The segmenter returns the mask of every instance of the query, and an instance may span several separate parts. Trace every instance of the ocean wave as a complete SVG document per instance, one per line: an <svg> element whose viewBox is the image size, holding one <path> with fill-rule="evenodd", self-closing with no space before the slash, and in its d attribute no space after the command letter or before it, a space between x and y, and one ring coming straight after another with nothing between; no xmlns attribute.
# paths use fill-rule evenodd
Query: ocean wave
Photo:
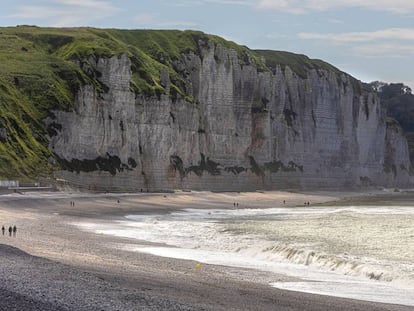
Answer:
<svg viewBox="0 0 414 311"><path fill-rule="evenodd" d="M237 252L258 258L274 261L282 261L301 265L310 266L317 268L336 272L344 275L362 277L372 280L399 283L414 286L414 269L412 265L400 263L380 261L370 258L359 258L347 254L335 255L304 248L300 248L289 245L271 245L260 250L256 250L243 248L239 248Z"/></svg>

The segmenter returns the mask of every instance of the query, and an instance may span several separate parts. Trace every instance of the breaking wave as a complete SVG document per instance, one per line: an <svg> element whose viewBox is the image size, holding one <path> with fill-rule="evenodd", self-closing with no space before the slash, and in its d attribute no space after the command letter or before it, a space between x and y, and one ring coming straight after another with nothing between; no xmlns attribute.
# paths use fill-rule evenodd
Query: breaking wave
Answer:
<svg viewBox="0 0 414 311"><path fill-rule="evenodd" d="M249 253L255 257L273 261L283 261L296 264L303 265L340 273L344 275L362 277L372 280L390 282L394 282L414 285L414 269L412 265L406 264L387 262L380 262L370 258L356 258L350 255L337 255L322 253L316 251L296 248L291 246L283 245L275 245L263 249L260 254L256 253L252 250L238 250L242 253Z"/></svg>
<svg viewBox="0 0 414 311"><path fill-rule="evenodd" d="M377 208L363 207L341 208L333 207L308 209L293 208L226 210L188 210L160 215L129 215L122 221L113 222L110 226L97 223L87 223L75 224L82 228L100 233L157 243L163 247L148 247L134 245L132 250L151 253L160 256L196 260L208 263L250 268L284 274L303 279L306 283L289 282L273 286L287 289L298 290L305 287L304 291L340 296L367 300L400 303L414 305L414 301L403 298L414 293L413 234L414 209L409 207ZM393 298L383 294L393 290ZM365 290L366 296L359 296L359 293Z"/></svg>

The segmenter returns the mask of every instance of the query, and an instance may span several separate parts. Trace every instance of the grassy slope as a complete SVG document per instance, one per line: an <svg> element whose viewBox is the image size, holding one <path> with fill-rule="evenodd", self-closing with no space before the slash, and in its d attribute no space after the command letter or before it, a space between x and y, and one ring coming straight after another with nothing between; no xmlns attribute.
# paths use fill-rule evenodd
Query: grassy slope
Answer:
<svg viewBox="0 0 414 311"><path fill-rule="evenodd" d="M282 65L282 67L289 66L299 77L306 78L308 70L315 69L322 69L334 72L340 75L341 71L335 67L321 60L315 59L311 59L306 56L305 55L282 51L262 50L255 50L255 52L264 57L268 67L273 68L278 65Z"/></svg>
<svg viewBox="0 0 414 311"><path fill-rule="evenodd" d="M65 62L44 52L44 47L31 38L24 31L19 35L14 34L10 29L0 29L0 61L1 65L0 78L0 127L6 129L7 137L3 137L0 141L0 176L4 178L38 175L43 172L47 173L50 169L45 161L50 154L47 148L47 143L44 138L45 129L40 120L47 116L48 110L55 107L68 108L73 102L73 96L66 80L60 78L59 74L67 72L69 76L76 68L73 64Z"/></svg>
<svg viewBox="0 0 414 311"><path fill-rule="evenodd" d="M182 96L192 100L185 91L181 73L176 71L174 61L180 58L181 54L192 51L198 55L200 46L206 45L210 41L221 44L237 51L241 63L255 62L259 70L265 70L278 64L291 67L298 75L304 77L308 68L321 68L339 72L336 68L318 60L311 60L305 56L284 52L260 51L252 51L247 48L214 36L195 31L151 30L130 30L79 28L44 28L21 26L0 29L0 179L30 177L49 174L53 167L47 160L53 154L48 150L45 135L48 131L41 120L48 116L53 118L52 109L71 110L74 100L74 96L81 85L91 83L95 85L99 91L105 92L105 87L96 78L99 74L88 68L87 59L91 56L110 56L125 53L131 58L133 75L130 88L137 93L149 96L158 95L166 92L160 82L160 70L168 70L172 81L170 96ZM261 62L262 56L266 57L267 65ZM82 70L76 63L81 64Z"/></svg>

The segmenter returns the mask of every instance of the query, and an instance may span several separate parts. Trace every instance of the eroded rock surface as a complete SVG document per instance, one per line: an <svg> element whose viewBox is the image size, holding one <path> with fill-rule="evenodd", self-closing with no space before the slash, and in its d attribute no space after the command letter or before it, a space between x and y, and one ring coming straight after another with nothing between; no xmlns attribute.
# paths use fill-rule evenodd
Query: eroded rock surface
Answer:
<svg viewBox="0 0 414 311"><path fill-rule="evenodd" d="M167 72L161 72L161 80L168 92L157 96L136 95L130 88L131 60L125 55L96 59L90 58L89 65L101 74L99 80L107 87L107 91L99 93L93 85L83 86L77 95L74 112L55 111L55 133L50 139L50 146L67 169L57 175L82 187L100 190L148 191L182 189L193 189L223 191L240 191L260 189L317 188L336 188L379 185L386 186L406 186L409 182L410 165L406 141L398 124L387 122L384 110L375 94L349 76L322 69L308 69L306 78L300 77L289 68L278 66L271 71L259 71L254 63L241 62L236 51L210 43L201 48L199 55L190 52L177 61L175 66L184 79L187 97L169 95L170 78Z"/></svg>

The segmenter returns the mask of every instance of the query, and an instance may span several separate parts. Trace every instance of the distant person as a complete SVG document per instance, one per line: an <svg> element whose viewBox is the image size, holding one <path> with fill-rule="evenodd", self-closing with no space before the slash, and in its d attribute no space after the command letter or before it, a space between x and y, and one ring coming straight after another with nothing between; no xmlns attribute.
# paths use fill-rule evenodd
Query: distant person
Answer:
<svg viewBox="0 0 414 311"><path fill-rule="evenodd" d="M284 206L286 202L284 199L283 202Z"/></svg>
<svg viewBox="0 0 414 311"><path fill-rule="evenodd" d="M10 225L8 229L9 235L10 237L12 234L12 230L13 230L11 226Z"/></svg>
<svg viewBox="0 0 414 311"><path fill-rule="evenodd" d="M14 225L12 231L13 229L13 236L16 237L17 228L16 225Z"/></svg>
<svg viewBox="0 0 414 311"><path fill-rule="evenodd" d="M2 229L2 234L4 237L5 232L5 228L3 224Z"/></svg>

